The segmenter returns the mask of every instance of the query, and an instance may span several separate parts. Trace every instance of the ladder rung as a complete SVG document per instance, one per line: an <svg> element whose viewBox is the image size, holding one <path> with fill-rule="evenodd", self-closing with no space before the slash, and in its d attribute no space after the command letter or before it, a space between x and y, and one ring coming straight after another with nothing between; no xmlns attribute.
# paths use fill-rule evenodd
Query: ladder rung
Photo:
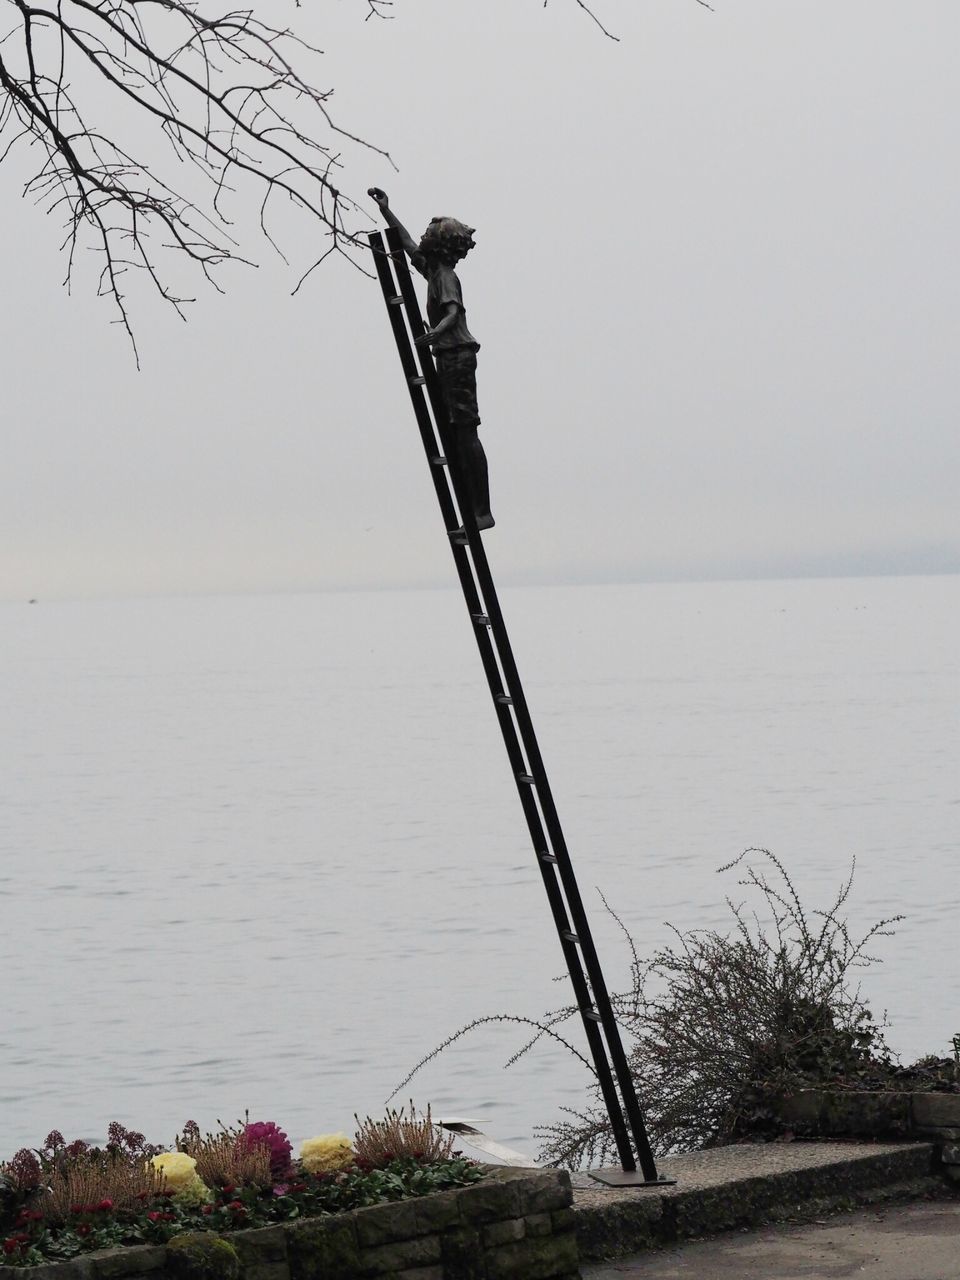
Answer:
<svg viewBox="0 0 960 1280"><path fill-rule="evenodd" d="M558 860L556 856L546 851L542 851L537 855L542 862L552 864L556 864Z"/></svg>
<svg viewBox="0 0 960 1280"><path fill-rule="evenodd" d="M390 297L386 300L388 305L393 306L401 305L403 302L403 297L401 293Z"/></svg>
<svg viewBox="0 0 960 1280"><path fill-rule="evenodd" d="M600 1024L602 1020L598 1012L592 1009L582 1011L583 1017Z"/></svg>
<svg viewBox="0 0 960 1280"><path fill-rule="evenodd" d="M571 942L578 943L580 940L578 935L572 930L561 930L560 935L563 939Z"/></svg>
<svg viewBox="0 0 960 1280"><path fill-rule="evenodd" d="M447 458L441 455L435 455L430 457L429 462L430 460L431 465L440 466L447 465Z"/></svg>
<svg viewBox="0 0 960 1280"><path fill-rule="evenodd" d="M448 530L448 533L452 542L458 545L468 545L468 537L464 530L459 528L455 530Z"/></svg>
<svg viewBox="0 0 960 1280"><path fill-rule="evenodd" d="M424 376L420 375L415 376L410 376L408 379L409 384L413 386L420 386L425 385L426 380Z"/></svg>
<svg viewBox="0 0 960 1280"><path fill-rule="evenodd" d="M496 702L505 705L513 705L513 698L508 694L502 693L495 696Z"/></svg>
<svg viewBox="0 0 960 1280"><path fill-rule="evenodd" d="M524 784L532 785L536 782L532 775L524 773L517 774L517 781Z"/></svg>
<svg viewBox="0 0 960 1280"><path fill-rule="evenodd" d="M488 616L482 613L481 613L471 615L475 624L482 626L490 626L490 621Z"/></svg>

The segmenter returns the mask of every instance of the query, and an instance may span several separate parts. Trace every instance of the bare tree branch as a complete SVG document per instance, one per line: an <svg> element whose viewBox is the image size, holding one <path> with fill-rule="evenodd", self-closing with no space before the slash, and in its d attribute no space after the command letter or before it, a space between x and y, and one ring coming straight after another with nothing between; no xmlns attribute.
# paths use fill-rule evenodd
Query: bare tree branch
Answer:
<svg viewBox="0 0 960 1280"><path fill-rule="evenodd" d="M82 250L102 255L99 292L113 301L118 321L133 341L126 291L127 282L141 277L183 317L188 298L173 283L180 262L218 288L217 270L230 261L244 262L230 212L232 197L259 186L259 224L266 241L283 257L274 229L277 196L323 229L326 242L300 276L296 289L333 253L352 258L365 220L358 205L334 182L344 147L363 148L393 163L388 153L337 123L330 110L331 89L318 89L309 77L323 54L286 28L272 27L244 7L205 17L200 8L211 0L0 0L0 12L13 20L5 34L0 29L0 163L16 148L32 152L40 163L23 190L43 208L64 218L68 289ZM393 18L394 0L354 0L364 20ZM574 0L608 38L615 39L585 0Z"/></svg>
<svg viewBox="0 0 960 1280"><path fill-rule="evenodd" d="M296 64L313 62L320 53L290 31L264 24L247 8L205 18L195 0L2 0L16 20L0 41L0 134L6 133L0 159L21 142L38 149L41 161L23 192L65 218L68 288L79 249L92 247L104 256L99 290L113 299L120 322L133 340L123 278L128 271L143 272L162 298L180 313L187 299L171 286L165 259L170 250L186 259L212 284L217 267L240 257L225 204L238 181L261 185L260 223L265 236L277 247L266 221L271 196L279 195L324 227L329 241L317 261L357 243L358 207L334 182L342 146L350 143L391 160L388 153L340 126L329 111L330 90L316 88ZM151 119L179 165L187 165L211 190L209 197L191 198L189 181L174 187L159 176L156 144L141 125ZM389 0L363 0L368 17L388 17ZM137 136L136 153L125 140L121 121L130 121ZM94 111L112 122L105 133L94 120Z"/></svg>

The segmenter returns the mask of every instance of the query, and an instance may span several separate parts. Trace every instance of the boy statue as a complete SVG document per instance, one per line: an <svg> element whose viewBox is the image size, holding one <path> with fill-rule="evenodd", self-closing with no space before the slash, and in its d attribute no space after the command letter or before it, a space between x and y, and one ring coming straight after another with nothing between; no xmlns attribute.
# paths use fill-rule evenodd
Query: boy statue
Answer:
<svg viewBox="0 0 960 1280"><path fill-rule="evenodd" d="M432 218L418 245L390 208L386 193L377 187L367 192L377 203L387 223L398 231L403 247L415 269L428 280L427 313L429 327L416 344L428 344L432 347L447 412L459 473L465 483L478 530L490 529L495 523L490 511L487 462L477 431L480 421L477 404L476 374L478 343L468 330L460 283L453 267L474 247L473 229L450 217Z"/></svg>

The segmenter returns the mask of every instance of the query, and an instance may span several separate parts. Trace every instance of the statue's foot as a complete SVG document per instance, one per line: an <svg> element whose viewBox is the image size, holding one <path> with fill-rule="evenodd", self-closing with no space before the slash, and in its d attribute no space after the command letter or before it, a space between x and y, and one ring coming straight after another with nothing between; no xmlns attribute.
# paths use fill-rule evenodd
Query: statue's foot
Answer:
<svg viewBox="0 0 960 1280"><path fill-rule="evenodd" d="M476 522L478 530L484 530L489 529L495 526L495 521L491 513L488 512L476 517Z"/></svg>

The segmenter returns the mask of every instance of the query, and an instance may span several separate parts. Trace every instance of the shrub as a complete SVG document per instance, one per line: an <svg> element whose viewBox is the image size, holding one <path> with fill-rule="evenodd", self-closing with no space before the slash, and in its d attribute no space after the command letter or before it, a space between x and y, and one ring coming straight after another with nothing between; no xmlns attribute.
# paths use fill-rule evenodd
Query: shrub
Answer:
<svg viewBox="0 0 960 1280"><path fill-rule="evenodd" d="M49 1133L43 1147L34 1151L20 1150L3 1170L6 1180L19 1194L19 1205L25 1204L32 1194L43 1188L43 1195L34 1194L31 1201L37 1214L52 1223L64 1223L82 1208L92 1212L130 1209L161 1190L162 1177L150 1164L149 1159L156 1149L146 1144L142 1134L132 1133L115 1123L110 1126L108 1142L102 1149L80 1140L67 1144L58 1130Z"/></svg>
<svg viewBox="0 0 960 1280"><path fill-rule="evenodd" d="M893 1069L884 1037L854 981L856 969L872 962L866 950L875 937L887 935L899 916L877 922L860 937L852 936L842 914L852 888L853 870L827 909L805 909L782 862L767 850L750 849L719 871L745 866L739 885L759 899L757 915L727 897L734 922L730 932L673 929L675 940L642 962L632 937L604 898L604 905L625 934L631 957L628 989L611 996L654 1151L664 1154L732 1141L763 1125L769 1091L804 1083L847 1079ZM422 1066L467 1031L496 1021L529 1025L535 1034L508 1060L508 1066L547 1036L577 1056L592 1076L589 1104L582 1110L565 1109L567 1118L537 1129L543 1160L573 1168L616 1158L616 1149L592 1064L556 1029L580 1012L570 1005L536 1020L501 1014L473 1020L426 1056L397 1088L402 1088ZM752 855L764 860L766 867L745 861Z"/></svg>
<svg viewBox="0 0 960 1280"><path fill-rule="evenodd" d="M872 939L889 934L898 917L879 921L855 939L841 915L852 889L853 869L828 909L805 909L782 862L768 850L749 850L719 871L740 867L751 854L764 858L768 869L747 863L739 885L760 897L759 915L726 898L734 919L732 932L674 930L675 942L656 951L650 960L641 964L632 937L623 929L632 953L630 990L612 999L620 1022L630 1037L628 1057L645 1112L652 1146L661 1154L730 1142L765 1126L769 1093L807 1083L846 1080L892 1065L884 1037L854 981L854 971L875 959L866 953ZM568 1166L604 1159L614 1151L609 1125L599 1102L565 1121L539 1129L545 1157Z"/></svg>
<svg viewBox="0 0 960 1280"><path fill-rule="evenodd" d="M354 1149L358 1165L363 1168L378 1169L398 1160L411 1159L425 1164L449 1158L453 1148L454 1138L433 1125L429 1105L425 1116L417 1117L416 1110L411 1101L409 1118L405 1118L403 1107L399 1112L388 1109L384 1120L375 1121L368 1117L362 1122L355 1116L359 1127L355 1138Z"/></svg>
<svg viewBox="0 0 960 1280"><path fill-rule="evenodd" d="M271 1149L267 1143L246 1141L245 1126L239 1125L231 1129L220 1123L220 1132L202 1134L197 1124L191 1120L184 1127L183 1133L177 1136L175 1144L178 1150L192 1157L196 1163L196 1173L202 1182L212 1188L241 1185L267 1188L272 1184Z"/></svg>

